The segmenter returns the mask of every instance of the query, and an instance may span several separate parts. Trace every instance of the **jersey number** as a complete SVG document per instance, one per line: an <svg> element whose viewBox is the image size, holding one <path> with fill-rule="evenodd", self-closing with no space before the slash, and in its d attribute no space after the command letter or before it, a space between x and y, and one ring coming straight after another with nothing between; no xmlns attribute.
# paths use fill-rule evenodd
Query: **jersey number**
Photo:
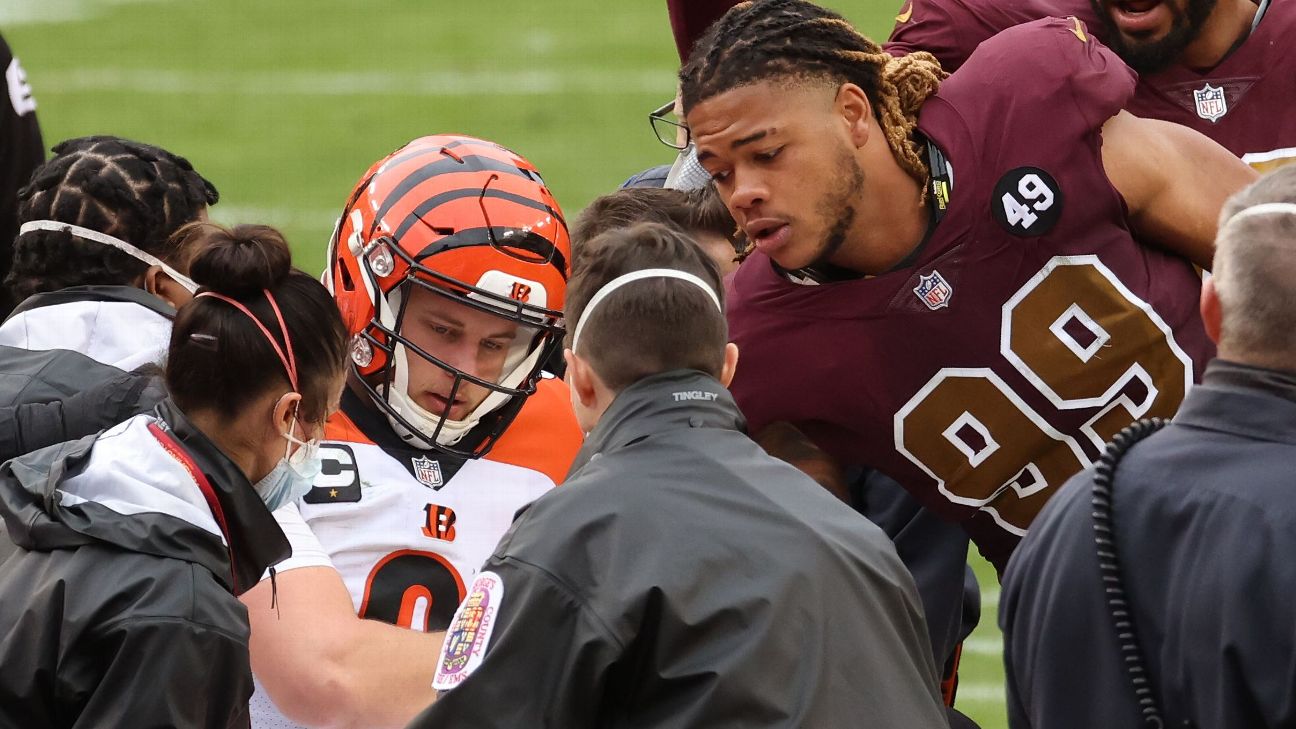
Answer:
<svg viewBox="0 0 1296 729"><path fill-rule="evenodd" d="M1019 225L1024 229L1028 229L1038 221L1037 213L1046 211L1052 207L1055 195L1048 185L1036 174L1031 173L1023 176L1018 182L1017 191L1023 201L1019 201L1011 191L1003 193L1001 200L1007 222L1011 226Z"/></svg>
<svg viewBox="0 0 1296 729"><path fill-rule="evenodd" d="M449 624L457 607L465 595L463 580L453 566L441 556L434 553L411 550L400 550L382 559L371 571L366 581L365 592L359 612L361 618L380 620L401 627L426 632L444 630Z"/></svg>
<svg viewBox="0 0 1296 729"><path fill-rule="evenodd" d="M1002 306L1000 349L1006 360L1059 411L1099 408L1080 428L1080 434L1097 450L1133 419L1172 416L1192 382L1193 362L1175 341L1172 331L1151 307L1134 295L1094 256L1055 257ZM984 509L1005 529L1021 536L1054 489L1092 460L1076 438L1056 430L990 369L943 368L894 416L896 448L937 482L941 493L953 502Z"/></svg>

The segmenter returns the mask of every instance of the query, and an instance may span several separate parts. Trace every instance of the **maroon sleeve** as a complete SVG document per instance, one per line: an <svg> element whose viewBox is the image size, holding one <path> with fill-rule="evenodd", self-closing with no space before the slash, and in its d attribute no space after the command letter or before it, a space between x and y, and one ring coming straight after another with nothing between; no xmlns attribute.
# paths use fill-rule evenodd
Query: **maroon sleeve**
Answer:
<svg viewBox="0 0 1296 729"><path fill-rule="evenodd" d="M1061 17L1076 15L1092 26L1093 13L1087 0L905 0L896 17L896 23L884 49L895 57L918 51L926 51L934 54L948 73L960 68L979 45L1002 31L1017 25L1052 16Z"/></svg>
<svg viewBox="0 0 1296 729"><path fill-rule="evenodd" d="M685 62L693 45L704 32L730 8L738 4L739 0L667 0L672 30L681 62Z"/></svg>
<svg viewBox="0 0 1296 729"><path fill-rule="evenodd" d="M961 66L982 38L976 38L969 44L960 32L961 24L954 19L958 15L974 16L958 0L905 0L895 19L895 25L889 38L884 45L884 50L890 54L897 57L918 51L926 51L935 55L947 72L951 72ZM983 37L993 36L993 30Z"/></svg>
<svg viewBox="0 0 1296 729"><path fill-rule="evenodd" d="M1073 18L1047 18L1011 27L980 45L964 66L941 85L940 98L961 110L962 116L983 115L971 125L976 128L1000 129L1002 134L986 142L986 148L1023 142L1067 144L1094 132L1130 102L1138 77L1117 55L1092 36L1083 22ZM1011 120L1011 124L993 124L995 118Z"/></svg>

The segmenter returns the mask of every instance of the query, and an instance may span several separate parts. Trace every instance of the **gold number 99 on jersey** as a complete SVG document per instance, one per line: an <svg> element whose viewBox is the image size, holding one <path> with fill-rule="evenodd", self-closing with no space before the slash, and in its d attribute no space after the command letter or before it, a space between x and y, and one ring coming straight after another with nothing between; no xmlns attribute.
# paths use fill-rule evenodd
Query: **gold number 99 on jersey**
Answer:
<svg viewBox="0 0 1296 729"><path fill-rule="evenodd" d="M1090 462L1093 455L1124 426L1142 417L1171 417L1193 381L1193 361L1175 341L1172 330L1150 306L1133 294L1096 256L1055 257L1005 302L1002 311L1000 353L1057 411L1093 410L1075 433L1062 433L989 368L946 368L937 373L894 416L895 447L936 482L941 493L952 502L985 510L1006 530L1021 536L1055 489Z"/></svg>

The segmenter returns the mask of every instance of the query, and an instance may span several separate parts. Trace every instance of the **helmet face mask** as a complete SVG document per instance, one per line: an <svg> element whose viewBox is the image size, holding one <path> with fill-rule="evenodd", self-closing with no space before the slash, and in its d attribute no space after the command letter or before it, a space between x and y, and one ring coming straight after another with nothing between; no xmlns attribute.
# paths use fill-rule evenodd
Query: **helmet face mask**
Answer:
<svg viewBox="0 0 1296 729"><path fill-rule="evenodd" d="M529 162L494 144L464 137L432 137L416 140L371 168L344 211L330 247L330 267L324 278L354 335L353 366L361 384L401 438L412 445L473 459L489 451L536 387L543 365L561 345L563 332L561 311L570 252L566 227L556 203ZM427 324L444 310L447 324Z"/></svg>

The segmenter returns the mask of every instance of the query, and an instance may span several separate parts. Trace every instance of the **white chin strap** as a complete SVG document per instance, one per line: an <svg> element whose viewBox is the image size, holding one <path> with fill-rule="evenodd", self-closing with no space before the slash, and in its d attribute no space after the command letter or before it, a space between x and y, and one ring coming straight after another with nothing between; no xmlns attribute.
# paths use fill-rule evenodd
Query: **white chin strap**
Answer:
<svg viewBox="0 0 1296 729"><path fill-rule="evenodd" d="M123 240L107 234L80 226L52 220L34 220L23 224L20 228L19 235L35 231L66 232L76 237L116 249L147 265L160 267L168 276L191 293L195 293L199 287L196 283L156 257Z"/></svg>
<svg viewBox="0 0 1296 729"><path fill-rule="evenodd" d="M723 313L723 308L714 289L700 278L693 274L676 269L652 268L634 271L612 279L595 292L583 310L574 330L572 342L572 351L577 350L584 326L589 321L597 306L616 290L624 285L640 280L660 278L668 278L681 280L691 283L704 291L716 306L717 310Z"/></svg>
<svg viewBox="0 0 1296 729"><path fill-rule="evenodd" d="M443 420L441 413L433 413L423 408L408 395L409 373L409 352L406 346L397 342L393 352L393 382L389 389L380 388L379 391L391 409L413 427L413 431L390 413L385 414L395 433L405 442L417 448L430 449L436 445L453 446L469 433L485 416L509 402L510 396L494 390L462 420ZM536 346L506 373L497 384L510 389L518 387L537 364L544 347ZM378 315L381 325L395 332L395 312L400 309L402 292L399 288L390 294ZM436 444L431 443L424 435L436 432L439 425L440 430L436 437ZM460 388L472 384L465 381Z"/></svg>
<svg viewBox="0 0 1296 729"><path fill-rule="evenodd" d="M416 403L408 394L408 352L406 347L398 344L395 350L395 375L391 391L384 394L387 402L393 410L422 433L433 433L440 426L436 439L438 445L453 446L478 425L482 418L510 401L510 396L494 390L462 420L444 420L440 414L431 413ZM532 370L541 355L543 348L537 347L499 382L502 387L516 388ZM397 434L406 442L416 447L426 449L434 447L418 432L412 432L388 413L388 420Z"/></svg>

